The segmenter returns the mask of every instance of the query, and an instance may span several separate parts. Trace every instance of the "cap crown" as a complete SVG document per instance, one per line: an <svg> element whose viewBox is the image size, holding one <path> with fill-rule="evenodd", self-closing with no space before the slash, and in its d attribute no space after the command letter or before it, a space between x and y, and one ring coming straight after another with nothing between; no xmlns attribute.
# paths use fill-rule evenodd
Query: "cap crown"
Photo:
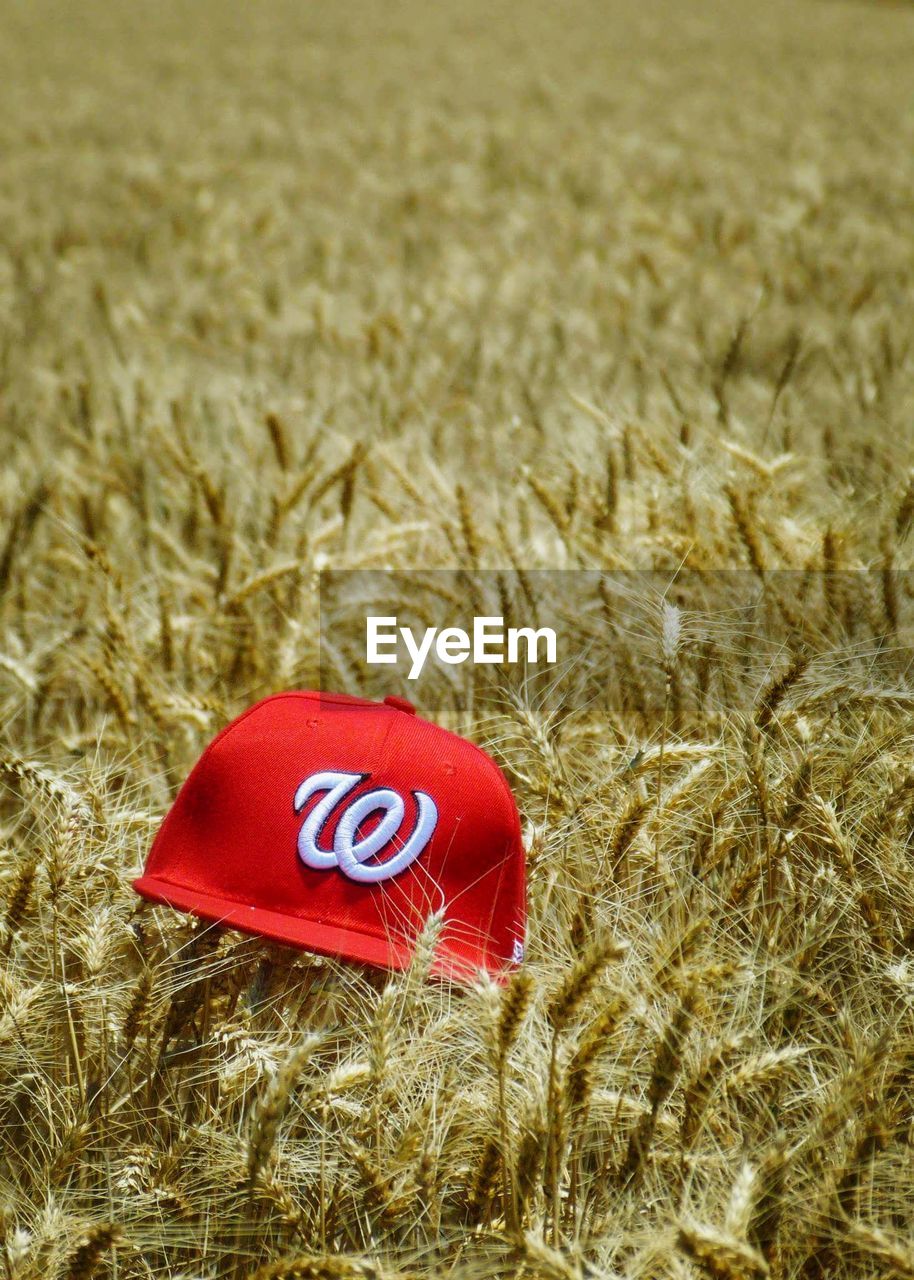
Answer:
<svg viewBox="0 0 914 1280"><path fill-rule="evenodd" d="M225 728L208 747L182 787L153 844L137 890L148 897L229 925L318 952L400 969L409 962L416 937L431 911L443 910L445 922L434 965L437 972L464 978L479 968L502 973L522 957L525 915L524 860L517 810L506 781L494 762L471 742L417 717L402 700L379 703L338 695L291 691L262 700Z"/></svg>

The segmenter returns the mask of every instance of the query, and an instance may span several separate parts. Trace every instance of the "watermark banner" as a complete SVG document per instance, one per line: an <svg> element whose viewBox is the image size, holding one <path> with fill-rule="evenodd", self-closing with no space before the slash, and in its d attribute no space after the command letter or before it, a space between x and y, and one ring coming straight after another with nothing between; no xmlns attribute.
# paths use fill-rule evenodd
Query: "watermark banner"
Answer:
<svg viewBox="0 0 914 1280"><path fill-rule="evenodd" d="M673 728L684 732L691 722L750 708L763 686L780 671L816 669L818 691L831 689L836 699L849 681L867 680L890 696L907 697L910 681L913 574L902 571L771 572L761 575L748 571L509 570L323 571L320 578L320 680L323 691L342 689L368 697L400 696L431 712L480 710L493 700L534 698L553 713L582 708L646 719L663 716Z"/></svg>

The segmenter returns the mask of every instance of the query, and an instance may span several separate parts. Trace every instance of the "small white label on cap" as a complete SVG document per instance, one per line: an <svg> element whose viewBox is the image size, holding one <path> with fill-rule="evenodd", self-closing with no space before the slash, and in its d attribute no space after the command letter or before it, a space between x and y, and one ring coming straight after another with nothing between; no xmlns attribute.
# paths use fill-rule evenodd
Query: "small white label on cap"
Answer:
<svg viewBox="0 0 914 1280"><path fill-rule="evenodd" d="M514 940L513 947L512 958L513 962L519 964L523 961L524 955L524 944L519 940Z"/></svg>

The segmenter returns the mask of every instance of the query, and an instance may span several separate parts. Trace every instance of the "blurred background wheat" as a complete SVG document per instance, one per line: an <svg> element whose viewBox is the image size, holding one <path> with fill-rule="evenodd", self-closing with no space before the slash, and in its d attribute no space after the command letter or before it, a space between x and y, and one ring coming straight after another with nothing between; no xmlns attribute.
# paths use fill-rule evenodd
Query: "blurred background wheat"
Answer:
<svg viewBox="0 0 914 1280"><path fill-rule="evenodd" d="M0 618L0 1271L6 1278L477 1277L914 1277L914 763L908 567L914 512L914 13L906 6L841 3L463 3L122 5L3 1L0 52ZM742 570L762 599L773 642L753 660L690 630L689 608L664 595L637 629L620 622L609 597L579 624L581 644L603 644L603 694L582 698L572 669L487 706L428 695L422 706L497 753L516 791L530 851L530 961L509 987L458 991L424 981L437 923L431 920L411 972L392 980L210 928L138 902L128 885L177 786L217 728L261 694L318 679L317 570L385 567L650 569L672 582L677 571Z"/></svg>

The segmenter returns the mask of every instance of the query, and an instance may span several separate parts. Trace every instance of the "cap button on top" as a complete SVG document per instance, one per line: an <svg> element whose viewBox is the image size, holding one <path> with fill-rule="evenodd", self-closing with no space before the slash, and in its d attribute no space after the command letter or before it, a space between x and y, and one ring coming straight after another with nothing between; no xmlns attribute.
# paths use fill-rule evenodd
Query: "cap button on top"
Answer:
<svg viewBox="0 0 914 1280"><path fill-rule="evenodd" d="M413 704L404 698L392 695L388 695L383 700L384 704L409 714L415 714L415 708Z"/></svg>

